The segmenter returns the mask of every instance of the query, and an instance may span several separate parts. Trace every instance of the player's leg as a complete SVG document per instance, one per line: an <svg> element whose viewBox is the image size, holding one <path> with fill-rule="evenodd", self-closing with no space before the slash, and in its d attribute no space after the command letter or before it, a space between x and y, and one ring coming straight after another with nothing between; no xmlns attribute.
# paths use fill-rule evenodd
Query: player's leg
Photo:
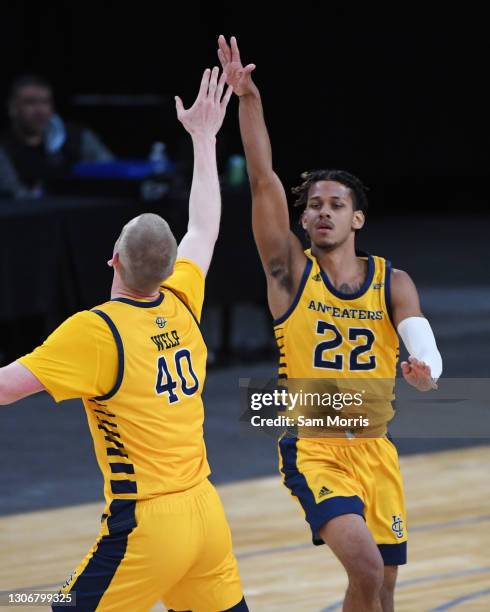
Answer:
<svg viewBox="0 0 490 612"><path fill-rule="evenodd" d="M290 491L291 495L299 501L312 532L313 543L319 545L324 543L318 532L323 525L333 518L348 514L364 517L364 490L353 468L349 448L341 445L336 445L331 440L327 444L315 439L302 439L286 436L279 441L279 470L283 477L283 483Z"/></svg>
<svg viewBox="0 0 490 612"><path fill-rule="evenodd" d="M162 592L162 598L167 607L178 612L189 610L193 612L212 612L223 611L246 612L248 608L244 598L236 560L232 550L231 534L220 498L211 483L207 482L206 487L193 501L193 511L202 526L200 538L200 547L196 561L189 572L172 589Z"/></svg>
<svg viewBox="0 0 490 612"><path fill-rule="evenodd" d="M137 528L120 529L115 533L110 533L105 523L95 544L61 589L61 593L70 593L76 604L69 609L84 611L118 611L124 608L136 612L149 610L158 600L159 593L156 584L152 580ZM66 606L53 605L52 610L57 611L66 610Z"/></svg>
<svg viewBox="0 0 490 612"><path fill-rule="evenodd" d="M383 583L384 570L382 557L376 544L363 518L355 514L346 514L331 519L319 529L319 535L331 549L345 568L349 581L343 608L344 612L356 612L360 610L367 612L381 612L380 593Z"/></svg>
<svg viewBox="0 0 490 612"><path fill-rule="evenodd" d="M394 608L394 594L397 576L398 566L407 563L407 544L406 509L403 484L396 447L386 438L379 438L371 445L369 455L364 456L362 462L362 469L366 471L364 483L367 492L365 514L366 522L377 544L385 566L384 580L381 595L383 612L392 612Z"/></svg>
<svg viewBox="0 0 490 612"><path fill-rule="evenodd" d="M370 479L358 471L358 464L369 454L370 442L365 440L351 440L347 445L341 441L330 440L326 443L319 440L285 437L279 442L280 470L284 477L284 484L299 501L312 531L314 544L327 542L346 569L349 580L349 587L346 597L345 610L381 610L380 593L383 582L383 556L364 520L364 501L366 490L363 481Z"/></svg>
<svg viewBox="0 0 490 612"><path fill-rule="evenodd" d="M203 483L190 490L136 502L121 502L117 499L110 508L119 509L118 513L112 512L103 524L101 533L95 545L62 591L76 593L77 609L82 610L112 611L129 610L133 612L147 611L160 599L162 591L167 591L177 584L196 562L200 545L201 517L194 511L193 500L207 484ZM131 524L125 529L121 528L122 520Z"/></svg>
<svg viewBox="0 0 490 612"><path fill-rule="evenodd" d="M394 612L394 594L397 578L398 566L384 566L384 579L380 594L381 603L383 612Z"/></svg>

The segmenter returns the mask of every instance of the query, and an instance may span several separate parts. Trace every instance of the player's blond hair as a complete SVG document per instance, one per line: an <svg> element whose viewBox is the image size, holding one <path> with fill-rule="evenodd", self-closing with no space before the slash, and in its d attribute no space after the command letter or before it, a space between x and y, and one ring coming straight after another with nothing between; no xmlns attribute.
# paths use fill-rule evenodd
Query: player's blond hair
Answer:
<svg viewBox="0 0 490 612"><path fill-rule="evenodd" d="M144 213L133 219L124 226L116 244L116 250L119 254L119 273L125 285L129 288L142 293L151 293L157 290L164 280L172 273L177 253L177 244L174 236L167 222L161 216L151 213Z"/></svg>

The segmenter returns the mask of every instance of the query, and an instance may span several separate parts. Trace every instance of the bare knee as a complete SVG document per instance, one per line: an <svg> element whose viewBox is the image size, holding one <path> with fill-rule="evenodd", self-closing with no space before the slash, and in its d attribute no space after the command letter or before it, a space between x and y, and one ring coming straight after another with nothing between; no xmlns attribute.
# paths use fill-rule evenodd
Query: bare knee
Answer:
<svg viewBox="0 0 490 612"><path fill-rule="evenodd" d="M378 600L384 577L384 567L382 558L378 548L362 517L354 514L347 514L336 517L324 525L320 530L320 535L336 555L343 565L348 575L349 581L349 590L352 595L366 601Z"/></svg>
<svg viewBox="0 0 490 612"><path fill-rule="evenodd" d="M349 586L359 592L368 599L371 599L378 596L382 588L384 581L384 566L381 558L378 559L370 555L361 555L350 567L346 568L349 580Z"/></svg>

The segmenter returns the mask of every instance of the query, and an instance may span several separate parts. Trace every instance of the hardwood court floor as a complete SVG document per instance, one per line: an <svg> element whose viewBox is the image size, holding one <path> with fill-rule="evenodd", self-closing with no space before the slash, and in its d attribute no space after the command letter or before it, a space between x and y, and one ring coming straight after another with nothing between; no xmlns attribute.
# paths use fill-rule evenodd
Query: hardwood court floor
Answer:
<svg viewBox="0 0 490 612"><path fill-rule="evenodd" d="M415 612L451 610L490 611L490 446L403 457L401 463L405 481L409 511L409 564L400 569L396 602L397 612ZM345 580L339 564L327 548L310 546L309 533L300 508L280 483L278 476L227 484L219 488L231 525L242 578L249 607L252 611L315 612L340 609ZM0 517L0 546L2 562L0 568L0 591L22 587L56 588L75 567L96 538L102 504L86 504L78 506ZM154 610L164 610L160 604Z"/></svg>

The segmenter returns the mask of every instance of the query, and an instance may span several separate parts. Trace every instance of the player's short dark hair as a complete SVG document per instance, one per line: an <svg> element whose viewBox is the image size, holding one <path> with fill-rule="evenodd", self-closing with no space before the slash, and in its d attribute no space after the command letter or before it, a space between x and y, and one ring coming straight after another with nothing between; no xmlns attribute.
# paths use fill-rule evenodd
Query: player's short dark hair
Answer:
<svg viewBox="0 0 490 612"><path fill-rule="evenodd" d="M52 87L48 80L41 75L31 74L25 74L19 76L14 79L10 86L9 93L9 100L13 99L18 93L22 88L29 86L35 86L42 87L48 89L52 92Z"/></svg>
<svg viewBox="0 0 490 612"><path fill-rule="evenodd" d="M293 188L292 192L297 198L293 206L305 206L307 202L309 189L315 183L319 181L335 181L344 185L351 190L354 210L360 210L366 214L368 207L367 188L360 179L347 171L332 169L321 169L319 170L307 171L301 174L303 181L299 186Z"/></svg>

